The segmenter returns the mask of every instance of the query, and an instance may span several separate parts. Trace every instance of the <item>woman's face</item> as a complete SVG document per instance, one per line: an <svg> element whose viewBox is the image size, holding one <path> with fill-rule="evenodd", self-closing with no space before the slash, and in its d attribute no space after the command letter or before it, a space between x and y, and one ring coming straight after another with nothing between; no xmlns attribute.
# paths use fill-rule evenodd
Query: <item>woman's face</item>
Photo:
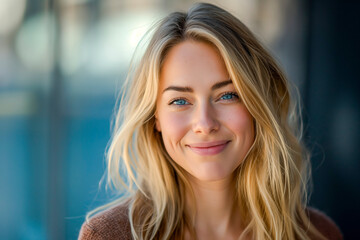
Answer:
<svg viewBox="0 0 360 240"><path fill-rule="evenodd" d="M227 71L221 56L216 49L206 43L187 40L173 47L166 57L160 75L159 95L157 99L156 122L156 129L161 132L165 148L172 159L188 173L197 179L204 181L213 181L228 178L244 159L254 140L254 130L253 119L237 93Z"/></svg>

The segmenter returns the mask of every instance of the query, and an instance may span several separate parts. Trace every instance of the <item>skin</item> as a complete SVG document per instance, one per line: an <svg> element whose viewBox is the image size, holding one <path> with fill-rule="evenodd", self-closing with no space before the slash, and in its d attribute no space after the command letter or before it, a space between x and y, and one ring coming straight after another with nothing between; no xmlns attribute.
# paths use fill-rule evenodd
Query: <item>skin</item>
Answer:
<svg viewBox="0 0 360 240"><path fill-rule="evenodd" d="M231 80L221 56L217 50L209 44L201 42L186 40L170 49L160 73L160 83L155 116L156 120L156 129L161 133L166 150L174 161L186 171L196 197L196 211L195 229L199 239L237 239L241 232L241 221L237 206L234 203L234 188L233 183L234 171L242 162L252 145L255 137L253 119L238 94Z"/></svg>

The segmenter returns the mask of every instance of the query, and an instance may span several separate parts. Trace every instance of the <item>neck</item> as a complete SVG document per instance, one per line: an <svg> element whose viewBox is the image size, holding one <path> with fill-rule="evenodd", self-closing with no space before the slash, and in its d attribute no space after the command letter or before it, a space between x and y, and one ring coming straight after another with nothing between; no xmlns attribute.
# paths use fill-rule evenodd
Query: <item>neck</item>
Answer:
<svg viewBox="0 0 360 240"><path fill-rule="evenodd" d="M240 225L241 225L239 209L238 208L235 199L234 182L232 177L215 181L200 181L189 176L190 183L193 190L196 209L194 224L197 235L207 235L216 236L221 238L226 235L234 235L238 237ZM192 209L193 203L188 197L187 205L187 209Z"/></svg>

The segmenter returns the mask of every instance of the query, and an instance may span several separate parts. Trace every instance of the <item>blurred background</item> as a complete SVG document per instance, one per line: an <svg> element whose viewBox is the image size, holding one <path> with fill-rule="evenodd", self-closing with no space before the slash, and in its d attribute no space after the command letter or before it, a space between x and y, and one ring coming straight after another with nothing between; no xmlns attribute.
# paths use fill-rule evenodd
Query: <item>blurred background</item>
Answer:
<svg viewBox="0 0 360 240"><path fill-rule="evenodd" d="M0 239L76 239L86 212L105 202L110 196L98 185L104 171L104 151L110 136L110 120L115 102L115 95L125 78L131 57L137 44L145 32L153 23L172 11L187 10L195 1L185 0L4 0L0 0ZM346 239L355 239L357 235L360 195L360 157L359 64L360 44L359 2L331 0L223 0L212 2L230 11L244 22L272 52L290 78L299 88L304 102L303 111L306 129L306 140L313 153L312 159L314 184L310 204L328 214L340 227Z"/></svg>

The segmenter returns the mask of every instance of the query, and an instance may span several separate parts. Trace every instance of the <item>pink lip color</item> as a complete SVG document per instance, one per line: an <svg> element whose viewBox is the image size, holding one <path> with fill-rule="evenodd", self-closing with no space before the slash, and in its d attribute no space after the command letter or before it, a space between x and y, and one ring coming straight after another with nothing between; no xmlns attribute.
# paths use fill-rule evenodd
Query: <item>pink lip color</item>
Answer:
<svg viewBox="0 0 360 240"><path fill-rule="evenodd" d="M196 143L188 145L187 146L194 152L200 155L205 155L203 156L209 155L213 155L217 154L221 152L225 149L227 145L230 141L219 141L215 142L201 143Z"/></svg>

